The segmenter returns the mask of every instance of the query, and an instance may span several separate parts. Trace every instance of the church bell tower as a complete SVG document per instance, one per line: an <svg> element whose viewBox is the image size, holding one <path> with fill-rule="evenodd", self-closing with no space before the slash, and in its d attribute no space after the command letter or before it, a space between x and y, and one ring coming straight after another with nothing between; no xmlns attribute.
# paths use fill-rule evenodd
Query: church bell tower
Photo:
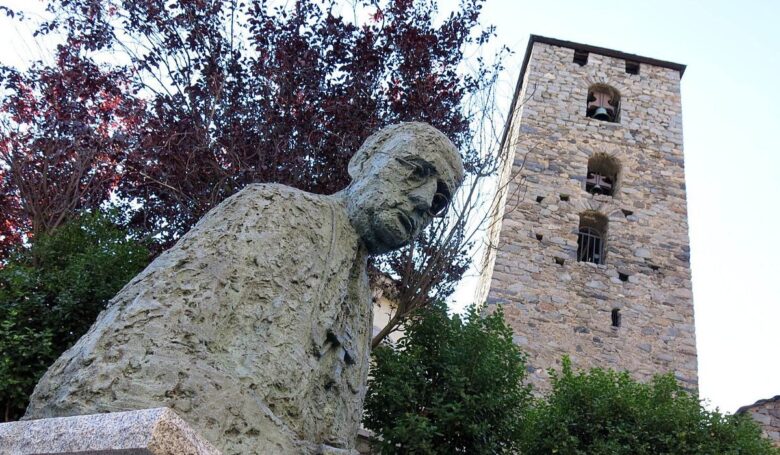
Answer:
<svg viewBox="0 0 780 455"><path fill-rule="evenodd" d="M507 157L499 182L500 203L493 215L478 296L490 306L501 305L515 334L515 341L528 355L529 381L542 390L549 388L546 368L559 366L562 355L569 355L576 368L600 367L627 371L642 381L656 373L671 372L688 389L697 389L697 368L684 169L680 81L686 66L608 49L531 35L502 144Z"/></svg>

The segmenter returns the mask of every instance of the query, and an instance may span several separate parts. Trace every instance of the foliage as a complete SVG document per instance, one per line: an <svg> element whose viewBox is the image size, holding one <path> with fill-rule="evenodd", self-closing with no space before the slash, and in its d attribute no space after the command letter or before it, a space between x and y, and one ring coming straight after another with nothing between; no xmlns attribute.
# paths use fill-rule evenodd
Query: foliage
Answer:
<svg viewBox="0 0 780 455"><path fill-rule="evenodd" d="M142 105L129 90L122 70L104 70L91 59L83 56L79 44L71 46L58 46L53 65L34 64L24 72L0 65L0 82L4 95L0 104L0 220L0 259L23 240L52 231L84 210L96 210L109 196L118 183L120 165L127 157L131 136L135 130Z"/></svg>
<svg viewBox="0 0 780 455"><path fill-rule="evenodd" d="M317 193L330 194L347 185L346 163L367 136L383 126L400 121L424 120L439 128L461 146L469 167L475 166L476 151L470 148L471 129L463 104L466 97L480 91L498 67L477 62L475 73L464 77L460 68L467 45L485 43L493 31L477 32L478 19L483 0L464 0L456 12L438 21L436 0L392 0L349 3L336 0L300 0L284 5L269 1L177 0L165 3L128 0L60 0L47 3L52 18L40 25L39 34L60 33L68 38L63 48L73 49L84 59L118 52L124 58L105 67L126 74L131 86L120 93L144 99L146 109L133 118L141 123L131 142L118 190L121 196L142 203L137 220L166 245L185 232L211 207L250 182L279 182Z"/></svg>
<svg viewBox="0 0 780 455"><path fill-rule="evenodd" d="M433 219L428 229L423 232L408 246L385 254L381 265L383 270L399 278L393 281L392 301L395 307L387 325L380 330L372 339L372 350L381 344L387 335L398 329L403 323L406 317L420 308L424 308L434 302L446 299L454 290L455 286L471 264L471 242L467 237L466 224L469 220L469 214L462 214L453 220L438 218Z"/></svg>
<svg viewBox="0 0 780 455"><path fill-rule="evenodd" d="M478 21L484 0L462 0L454 13L441 17L436 0L392 0L347 2L343 0L297 0L293 2L201 0L144 1L128 0L48 0L45 21L28 25L50 40L64 40L51 64L36 63L28 72L0 66L0 81L5 89L0 108L0 261L12 246L57 227L80 209L95 209L111 195L138 208L131 224L155 241L155 254L170 246L208 210L250 182L275 182L326 195L344 188L349 182L346 163L366 138L380 127L401 121L425 121L439 128L459 146L470 175L486 174L485 149L477 143L501 130L485 127L491 134L477 134L474 125L482 125L500 64L465 56L493 38L493 28L480 28ZM401 323L406 313L450 294L470 262L471 236L463 232L468 218L461 212L426 232L416 243L377 262L401 287L399 309L388 331ZM0 12L32 23L6 7Z"/></svg>
<svg viewBox="0 0 780 455"><path fill-rule="evenodd" d="M375 350L365 407L364 424L382 438L376 441L381 453L391 454L400 453L512 453L524 410L529 399L529 391L521 382L525 373L525 359L512 341L512 330L505 324L501 310L482 318L473 306L468 309L464 319L458 316L448 317L445 304L437 303L431 307L418 310L405 327L405 334L395 347L383 345Z"/></svg>
<svg viewBox="0 0 780 455"><path fill-rule="evenodd" d="M20 416L37 381L52 362L86 332L111 297L147 264L149 255L148 249L137 241L128 238L125 231L115 226L105 214L86 214L63 225L51 234L44 234L29 248L20 248L0 270L0 401L5 411L5 420Z"/></svg>
<svg viewBox="0 0 780 455"><path fill-rule="evenodd" d="M616 455L669 454L681 455L722 454L778 454L768 441L760 437L760 430L754 422L745 416L724 415L704 409L696 395L686 392L671 375L657 376L648 384L640 383L630 378L628 373L594 369L589 372L573 372L569 359L564 359L562 372L551 372L553 390L545 399L538 400L528 413L522 433L521 452L528 455L557 453L566 454Z"/></svg>

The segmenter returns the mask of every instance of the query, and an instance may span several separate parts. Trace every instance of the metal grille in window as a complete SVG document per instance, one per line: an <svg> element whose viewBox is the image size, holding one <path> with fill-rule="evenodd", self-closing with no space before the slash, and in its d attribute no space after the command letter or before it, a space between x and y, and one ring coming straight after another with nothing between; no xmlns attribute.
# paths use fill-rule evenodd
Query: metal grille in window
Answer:
<svg viewBox="0 0 780 455"><path fill-rule="evenodd" d="M581 227L579 231L578 240L578 261L590 262L598 264L604 264L604 243L601 234L595 229L588 227Z"/></svg>

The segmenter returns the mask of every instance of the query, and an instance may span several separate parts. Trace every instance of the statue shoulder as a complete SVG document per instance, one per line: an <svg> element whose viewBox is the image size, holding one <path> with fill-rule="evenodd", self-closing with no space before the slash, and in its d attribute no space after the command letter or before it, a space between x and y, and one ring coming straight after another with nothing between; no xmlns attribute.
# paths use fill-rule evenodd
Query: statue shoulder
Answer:
<svg viewBox="0 0 780 455"><path fill-rule="evenodd" d="M286 185L275 183L254 183L248 185L232 197L245 197L255 199L280 200L286 200L291 202L300 201L302 204L314 206L329 206L333 204L334 198L329 196L311 193L292 187Z"/></svg>
<svg viewBox="0 0 780 455"><path fill-rule="evenodd" d="M220 213L217 218L225 217L226 213L231 213L246 220L251 218L259 226L267 226L271 229L276 229L282 226L293 226L297 229L307 229L325 225L329 228L334 221L339 226L349 223L343 203L335 196L310 193L285 185L273 183L257 183L248 185L243 189L220 204Z"/></svg>
<svg viewBox="0 0 780 455"><path fill-rule="evenodd" d="M176 246L157 258L157 262L178 260L179 255L205 251L214 252L228 263L238 261L245 257L262 257L265 263L276 263L279 270L285 269L283 264L295 262L290 259L312 257L322 251L328 251L332 245L338 245L347 256L358 247L359 240L357 234L351 226L344 206L337 197L312 194L280 184L251 184L222 202L201 219L191 230L180 239Z"/></svg>

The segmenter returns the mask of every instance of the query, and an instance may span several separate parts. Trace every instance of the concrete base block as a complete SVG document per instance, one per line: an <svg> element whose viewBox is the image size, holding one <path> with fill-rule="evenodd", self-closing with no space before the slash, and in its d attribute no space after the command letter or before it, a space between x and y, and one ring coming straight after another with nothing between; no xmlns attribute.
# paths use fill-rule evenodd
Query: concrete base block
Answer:
<svg viewBox="0 0 780 455"><path fill-rule="evenodd" d="M219 451L191 428L169 408L156 408L134 411L120 412L15 422L0 424L0 453L12 455L55 455L101 455L220 455Z"/></svg>

